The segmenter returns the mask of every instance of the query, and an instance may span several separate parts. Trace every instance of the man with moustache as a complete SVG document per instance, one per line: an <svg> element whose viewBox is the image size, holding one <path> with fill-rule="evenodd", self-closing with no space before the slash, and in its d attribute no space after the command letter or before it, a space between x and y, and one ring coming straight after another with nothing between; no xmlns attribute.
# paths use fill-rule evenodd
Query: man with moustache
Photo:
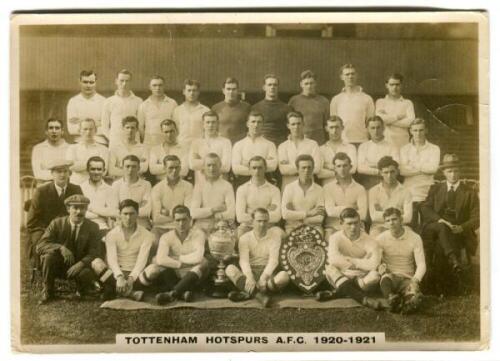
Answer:
<svg viewBox="0 0 500 361"><path fill-rule="evenodd" d="M79 132L79 125L82 120L89 118L95 121L97 130L96 133L96 141L101 144L107 145L107 141L103 134L101 126L101 118L103 106L106 98L96 92L97 74L92 70L82 70L79 77L80 93L72 97L67 104L67 130L73 141L77 141L80 135Z"/></svg>
<svg viewBox="0 0 500 361"><path fill-rule="evenodd" d="M51 181L53 178L51 174L51 171L48 167L50 163L59 159L64 159L68 148L68 143L63 138L64 133L63 124L61 120L54 118L49 118L47 121L45 130L46 140L34 146L32 150L32 156L31 158L33 174L39 183L43 183Z"/></svg>
<svg viewBox="0 0 500 361"><path fill-rule="evenodd" d="M163 134L160 127L161 123L164 119L171 119L173 115L173 111L178 105L176 101L165 94L165 81L163 77L155 74L150 80L149 87L151 94L139 107L137 116L139 123L139 130L143 140L143 144L149 148L161 144L163 141Z"/></svg>
<svg viewBox="0 0 500 361"><path fill-rule="evenodd" d="M290 99L288 104L296 111L300 112L304 117L304 129L306 137L315 141L319 144L324 144L325 138L324 125L329 116L329 100L323 96L318 94L316 88L316 75L310 70L304 70L300 76L300 86L302 90L301 94L295 95Z"/></svg>

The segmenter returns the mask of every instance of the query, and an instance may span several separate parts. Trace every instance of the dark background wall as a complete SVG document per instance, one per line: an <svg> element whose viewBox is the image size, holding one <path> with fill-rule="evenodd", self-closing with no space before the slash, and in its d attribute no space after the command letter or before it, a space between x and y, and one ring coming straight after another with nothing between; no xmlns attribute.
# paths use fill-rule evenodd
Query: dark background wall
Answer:
<svg viewBox="0 0 500 361"><path fill-rule="evenodd" d="M81 69L94 69L98 75L98 91L105 96L111 95L114 88L113 80L117 71L125 67L134 73L132 88L138 96L147 97L147 85L151 74L162 74L166 79L168 94L181 103L182 82L186 78L199 79L202 84L201 101L209 107L222 99L221 83L226 76L234 76L239 79L247 101L253 104L262 97L262 76L267 73L276 73L280 79L281 98L285 101L293 94L299 92L299 73L307 68L313 70L319 78L319 91L329 98L343 88L337 72L343 63L353 63L359 71L361 86L375 99L384 95L384 79L391 72L401 72L405 77L405 95L416 103L417 115L426 117L429 111L450 103L470 105L477 120L478 69L477 58L477 30L474 25L454 24L323 24L330 27L332 35L328 38L321 37L321 28L298 26L284 27L270 25L276 30L273 37L265 36L270 28L263 25L215 25L185 26L180 25L88 26L30 26L21 30L20 52L21 160L23 173L29 173L29 156L33 145L42 140L45 120L52 115L66 120L65 107L69 98L78 92L78 75Z"/></svg>

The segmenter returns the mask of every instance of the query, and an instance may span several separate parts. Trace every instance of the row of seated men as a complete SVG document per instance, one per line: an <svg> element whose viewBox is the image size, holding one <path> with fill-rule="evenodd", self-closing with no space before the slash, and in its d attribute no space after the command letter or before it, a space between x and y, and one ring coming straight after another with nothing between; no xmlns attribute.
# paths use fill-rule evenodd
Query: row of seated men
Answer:
<svg viewBox="0 0 500 361"><path fill-rule="evenodd" d="M256 209L262 209L272 226L279 224L279 210L285 222L285 232L289 232L304 223L317 228L330 242L339 234L348 234L342 227L343 220L341 216L346 209L355 210L358 221L362 220L358 212L368 208L372 211L373 224L369 235L363 229L362 234L373 239L391 230L387 212L394 208L398 219L409 221L412 210L410 197L400 195L408 192L397 181L398 163L390 157L383 157L378 164L382 178L381 183L370 190L379 188L380 198L366 207L366 193L363 201L347 199L347 191L355 185L350 172L351 161L347 154L340 152L335 155L333 161L338 179L323 188L314 182L313 171L315 163L313 157L307 154L298 156L295 163L298 170L298 179L285 186L281 202L279 190L265 180L266 160L260 156L254 157L249 164L252 171L252 179L237 189L237 197L247 203L241 208L243 217L239 219L238 235L241 241L248 234L255 235ZM189 210L189 229L196 230L206 238L213 230L215 222L220 219L235 220L235 200L232 186L221 177L221 160L217 154L209 153L203 160L204 181L195 186L189 202L185 203L192 186L180 178L180 159L172 155L165 157L166 178L154 187L163 195L156 206L156 218L165 221L164 227L153 227L153 233L149 233L148 214L144 214L143 200L121 199L118 192L118 209L111 208L102 214L102 203L105 191L102 196L85 198L85 214L98 218L113 218L121 221L108 233L110 223L100 222L98 239L105 239L107 244L112 235L118 234L116 249L123 247L126 256L120 260L128 264L128 271L143 269L149 256L142 257L140 262L127 262L130 243L119 241L125 233L120 230L123 226L123 202L133 202L139 224L151 240L152 253L159 257L162 241L167 235L178 234L176 217L173 210L180 205ZM451 270L453 276L460 278L464 270L460 252L464 247L472 254L476 245L472 233L479 225L479 215L477 194L461 181L459 175L459 161L455 155L445 155L441 166L447 182L432 186L420 209L424 217L423 238L427 264L439 270L433 274L441 276ZM41 257L43 270L44 251L42 245L46 244L50 221L66 212L63 199L72 193L82 193L81 187L69 183L70 167L69 162L58 160L50 166L53 181L38 188L32 201L28 219L28 226L32 248ZM124 161L125 176L120 181L134 185L140 181L138 174L140 161L135 155L128 155ZM103 185L104 161L97 157L89 159L87 163L91 184L96 188ZM201 279L207 266L198 263L188 279ZM115 278L120 275L113 259L113 251L108 249L107 260ZM369 254L350 249L345 255L352 257L356 254L362 258ZM50 299L52 291L50 281L46 285L43 299ZM180 297L179 292L166 296L164 292L159 301ZM253 197L238 197L247 190L254 187ZM285 283L285 273L279 273L275 284ZM260 246L256 245L254 256L262 261ZM363 285L361 281L354 286L348 282L350 293ZM59 236L51 238L50 242L65 243ZM230 278L238 273L233 267L227 271ZM205 253L191 245L189 249L196 254ZM147 284L150 277L146 271L142 284ZM340 282L332 281L333 286L339 291ZM406 234L414 234L409 227L404 227ZM180 185L182 190L175 195L173 191ZM249 285L243 293L252 293ZM191 229L191 214L195 221ZM327 187L338 187L337 192ZM179 258L172 264L180 265ZM415 290L415 280L410 289ZM398 233L401 240L407 238ZM179 249L179 243L171 248ZM422 263L415 258L412 262ZM393 249L403 249L393 245Z"/></svg>

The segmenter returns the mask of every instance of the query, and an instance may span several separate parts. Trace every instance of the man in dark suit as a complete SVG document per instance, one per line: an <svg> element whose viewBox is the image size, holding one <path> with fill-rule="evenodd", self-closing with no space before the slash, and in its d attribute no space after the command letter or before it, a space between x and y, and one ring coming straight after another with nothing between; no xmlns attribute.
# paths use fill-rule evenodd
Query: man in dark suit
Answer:
<svg viewBox="0 0 500 361"><path fill-rule="evenodd" d="M29 256L34 269L38 268L39 264L39 260L35 253L35 247L50 223L55 218L68 215L68 212L64 202L66 198L75 194L83 194L80 186L69 183L69 179L71 172L69 168L71 162L59 159L52 162L48 167L51 171L53 181L45 184L36 189L32 199L28 213L27 228L29 236Z"/></svg>
<svg viewBox="0 0 500 361"><path fill-rule="evenodd" d="M429 267L429 276L428 280L429 286L439 284L438 276L444 281L443 285L459 286L465 275L464 270L465 263L461 256L463 248L469 256L475 253L477 245L477 240L474 232L479 226L479 201L477 192L460 179L460 163L458 157L454 154L445 154L440 168L446 178L444 182L433 185L430 189L427 198L422 205L423 227L422 235L426 257L426 262Z"/></svg>
<svg viewBox="0 0 500 361"><path fill-rule="evenodd" d="M40 304L46 303L54 299L54 282L56 277L76 280L78 294L81 295L91 286L98 280L90 265L99 256L99 228L97 224L85 218L85 214L90 200L82 195L72 195L64 201L70 215L57 218L50 223L36 247L36 252L40 257L42 269L43 287Z"/></svg>

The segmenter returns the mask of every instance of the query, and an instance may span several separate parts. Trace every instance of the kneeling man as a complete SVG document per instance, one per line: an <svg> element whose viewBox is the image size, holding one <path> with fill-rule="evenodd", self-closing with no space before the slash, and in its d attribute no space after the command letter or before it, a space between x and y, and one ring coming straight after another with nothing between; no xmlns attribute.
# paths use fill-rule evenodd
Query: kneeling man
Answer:
<svg viewBox="0 0 500 361"><path fill-rule="evenodd" d="M93 262L94 271L100 276L100 280L104 285L103 300L109 300L115 298L116 296L130 298L140 301L143 297L144 289L147 285L139 276L146 266L151 248L154 241L154 235L145 228L138 224L137 220L139 212L139 204L131 199L125 199L119 203L119 224L107 234L105 238L107 262L109 270L104 263Z"/></svg>
<svg viewBox="0 0 500 361"><path fill-rule="evenodd" d="M388 306L391 312L401 311L407 313L414 311L418 307L421 302L422 296L419 285L426 271L426 265L422 240L420 236L414 232L408 227L403 225L403 216L399 209L390 207L384 211L383 216L388 230L384 232L377 237L377 241L382 253L382 263L379 269L381 275L380 287L382 293L388 302Z"/></svg>
<svg viewBox="0 0 500 361"><path fill-rule="evenodd" d="M203 256L205 248L205 233L200 229L196 228L192 228L192 220L189 209L182 205L178 205L172 210L172 215L175 225L175 229L163 235L160 239L157 253L152 264L147 267L141 276L148 284L155 282L159 283L161 288L168 291L156 294L156 300L158 304L164 304L179 299L189 302L192 301L194 289L208 272L208 265Z"/></svg>
<svg viewBox="0 0 500 361"><path fill-rule="evenodd" d="M336 297L349 297L368 307L376 309L381 308L381 304L377 300L367 296L367 293L377 286L380 279L377 269L380 263L381 257L381 253L376 241L365 233L361 231L361 221L358 212L352 208L346 208L341 212L339 217L342 230L335 233L330 237L328 247L328 263L326 267L326 276L329 283L333 286L336 291ZM320 291L317 296L318 300L322 301L334 296L330 291Z"/></svg>
<svg viewBox="0 0 500 361"><path fill-rule="evenodd" d="M233 301L240 301L245 300L251 297L255 297L264 307L268 306L270 300L267 292L274 292L282 290L289 283L289 275L284 271L277 271L279 260L279 251L282 239L284 235L282 230L277 227L273 227L269 228L269 211L264 208L258 208L252 213L253 221L253 230L244 234L240 239L238 244L240 260L239 261L240 269L234 265L230 265L226 267L226 274L231 281L240 291L231 291L227 297Z"/></svg>
<svg viewBox="0 0 500 361"><path fill-rule="evenodd" d="M82 294L86 289L95 284L97 280L90 266L92 261L99 255L99 225L85 218L85 214L90 200L82 195L72 195L64 201L70 215L54 219L48 226L36 247L36 252L40 256L42 268L43 286L42 294L39 304L46 304L54 298L54 282L56 277L75 279L77 286L77 294Z"/></svg>

